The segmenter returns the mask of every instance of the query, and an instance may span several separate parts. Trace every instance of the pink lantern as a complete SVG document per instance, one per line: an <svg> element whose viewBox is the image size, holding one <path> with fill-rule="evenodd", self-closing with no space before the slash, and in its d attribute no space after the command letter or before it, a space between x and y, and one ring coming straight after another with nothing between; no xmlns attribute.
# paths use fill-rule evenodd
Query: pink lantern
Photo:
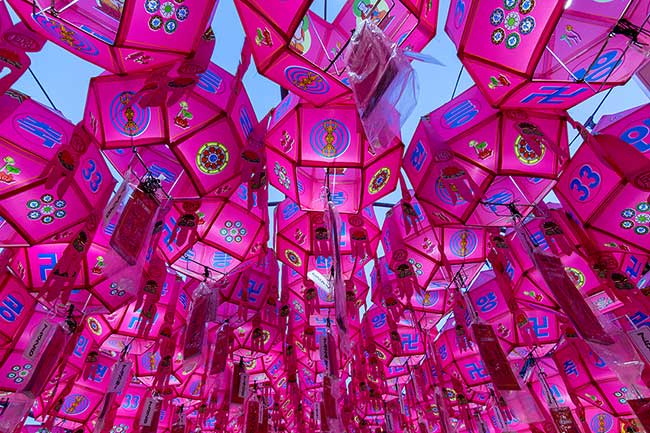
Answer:
<svg viewBox="0 0 650 433"><path fill-rule="evenodd" d="M451 3L445 30L457 47L459 57L479 88L493 106L568 109L598 92L613 86L625 84L645 61L643 46L647 43L646 20L649 9L644 3L631 5L625 0L617 0L595 9L590 1L575 1L569 4L563 1L555 1L542 4L531 0L497 0L486 2L455 0Z"/></svg>
<svg viewBox="0 0 650 433"><path fill-rule="evenodd" d="M103 207L115 183L100 152L80 125L75 127L59 115L25 96L13 93L20 102L2 122L0 151L3 155L3 161L0 167L0 216L3 220L0 226L0 244L8 246L21 245L31 245L45 241L55 242L61 239L59 234L67 231L71 234L91 215L92 211ZM4 95L5 101L12 96Z"/></svg>
<svg viewBox="0 0 650 433"><path fill-rule="evenodd" d="M590 230L590 236L598 246L612 242L619 247L623 246L628 250L633 249L650 252L646 238L650 230L650 214L649 189L643 171L648 165L648 154L639 152L636 146L631 146L614 136L602 134L593 136L586 134L587 141L581 145L560 177L555 191L562 204L586 228ZM629 168L639 167L639 174L633 179L618 170L625 165ZM611 161L604 152L612 152L624 158L619 161Z"/></svg>
<svg viewBox="0 0 650 433"><path fill-rule="evenodd" d="M324 108L318 108L301 100L293 94L289 94L274 111L265 140L270 183L298 204L302 210L324 211L328 199L335 203L339 211L345 213L356 213L391 192L397 184L403 145L396 139L391 145L374 152L369 146L355 106L340 100Z"/></svg>
<svg viewBox="0 0 650 433"><path fill-rule="evenodd" d="M486 369L475 344L471 343L464 349L459 343L459 339L464 337L457 336L457 332L453 319L450 319L444 326L435 342L435 346L440 364L441 368L453 377L464 382L468 386L472 387L488 383L490 380L490 376Z"/></svg>
<svg viewBox="0 0 650 433"><path fill-rule="evenodd" d="M368 324L361 329L368 329L370 334L362 332L363 339L374 339L376 343L376 354L385 364L392 367L399 366L403 366L407 363L412 364L419 364L423 357L425 350L424 342L420 333L413 322L408 320L403 319L399 322L393 321L382 307L375 305L370 307L362 319Z"/></svg>
<svg viewBox="0 0 650 433"><path fill-rule="evenodd" d="M469 297L479 318L493 326L496 334L507 354L516 347L535 347L540 353L544 353L550 349L560 340L560 329L558 317L551 309L536 309L519 302L515 294L503 293L495 278L494 273L490 271L483 271L472 284L469 290Z"/></svg>
<svg viewBox="0 0 650 433"><path fill-rule="evenodd" d="M0 94L4 94L22 75L30 67L31 61L27 53L40 51L45 43L45 39L27 28L24 23L13 24L10 15L4 3L0 7L0 34L2 37L2 42L0 42L0 54L2 69L7 71L0 80Z"/></svg>
<svg viewBox="0 0 650 433"><path fill-rule="evenodd" d="M441 228L431 226L417 200L413 198L409 200L405 198L396 205L388 212L382 229L383 233L382 243L390 269L399 280L409 268L417 280L417 284L424 289L443 280L452 281L457 273L461 273L464 280L471 281L482 267L485 260L486 234L484 229L454 225Z"/></svg>
<svg viewBox="0 0 650 433"><path fill-rule="evenodd" d="M328 270L331 266L333 251L331 236L331 226L326 220L326 213L314 211L309 212L301 211L296 203L287 198L277 206L275 213L276 248L280 260L304 276L311 270ZM373 209L369 205L359 215L347 214L341 214L340 235L340 247L343 272L347 274L353 274L372 258L375 253L379 240L379 229Z"/></svg>
<svg viewBox="0 0 650 433"><path fill-rule="evenodd" d="M15 342L18 341L20 335L31 319L35 306L36 302L23 285L21 281L7 272L5 275L0 276L0 322L2 325L0 332L0 348L4 349L12 347Z"/></svg>
<svg viewBox="0 0 650 433"><path fill-rule="evenodd" d="M529 210L526 205L537 203L551 190L568 156L565 115L526 111L504 111L491 108L477 87L473 87L422 119L406 152L404 168L414 187L416 196L433 225L448 225L458 222L476 225L508 225L510 213L507 206L513 204L525 216Z"/></svg>
<svg viewBox="0 0 650 433"><path fill-rule="evenodd" d="M387 37L406 50L418 52L433 38L436 30L438 2L410 1L372 3L356 0L347 0L333 22L328 22L309 9L312 1L301 1L289 11L274 3L237 0L235 4L251 45L254 59L260 73L278 84L317 105L321 105L350 93L345 58L351 32L365 19L370 19L381 28Z"/></svg>
<svg viewBox="0 0 650 433"><path fill-rule="evenodd" d="M129 2L114 4L108 2L67 4L63 2L42 7L22 0L17 0L9 3L26 24L44 37L83 59L115 73L123 73L146 70L180 61L194 53L201 37L210 22L215 4L208 1L202 1L190 6L176 1L163 2L157 1L144 4Z"/></svg>
<svg viewBox="0 0 650 433"><path fill-rule="evenodd" d="M131 164L136 175L142 177L147 171L155 177L160 177L163 189L175 198L191 198L217 192L220 196L229 196L241 182L242 154L247 138L257 123L253 109L245 91L234 77L216 65L210 64L209 68L200 75L197 85L172 106L163 105L141 106L139 96L147 83L148 74L134 74L126 78L116 75L102 75L91 80L84 118L85 125L93 134L117 169L124 174ZM131 163L135 156L124 148L136 146L145 168L139 161Z"/></svg>
<svg viewBox="0 0 650 433"><path fill-rule="evenodd" d="M629 395L633 395L633 390L628 390L619 380L604 360L594 352L582 341L567 341L554 353L553 357L569 391L574 394L581 400L582 404L594 406L610 414L617 416L631 414L632 412L626 401Z"/></svg>
<svg viewBox="0 0 650 433"><path fill-rule="evenodd" d="M201 263L222 272L227 272L243 261L262 254L268 234L266 208L257 204L257 194L255 198L255 208L247 210L247 186L242 184L229 199L216 197L188 200L173 200L173 207L166 216L160 244L160 249L171 265L180 272L201 278L204 272ZM219 261L219 257L228 262L226 266Z"/></svg>

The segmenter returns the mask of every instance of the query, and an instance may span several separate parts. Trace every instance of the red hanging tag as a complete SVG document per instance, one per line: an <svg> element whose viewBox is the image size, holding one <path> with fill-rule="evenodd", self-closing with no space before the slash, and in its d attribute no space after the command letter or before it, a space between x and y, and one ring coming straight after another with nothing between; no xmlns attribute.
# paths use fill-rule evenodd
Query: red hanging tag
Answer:
<svg viewBox="0 0 650 433"><path fill-rule="evenodd" d="M605 331L593 312L589 307L581 294L570 279L564 268L562 263L559 258L534 250L530 256L533 260L558 304L571 320L574 325L583 338L589 341L605 345L610 345L615 342Z"/></svg>
<svg viewBox="0 0 650 433"><path fill-rule="evenodd" d="M232 380L231 385L231 403L239 405L243 404L248 394L249 382L249 376L244 370L243 360L238 363L234 365Z"/></svg>
<svg viewBox="0 0 650 433"><path fill-rule="evenodd" d="M122 214L111 237L110 244L113 249L131 266L135 265L145 245L151 230L151 222L155 219L155 215L158 208L159 204L152 194L147 193L137 188L132 194Z"/></svg>
<svg viewBox="0 0 650 433"><path fill-rule="evenodd" d="M639 420L646 432L650 432L650 398L641 398L639 399L627 400L627 402Z"/></svg>
<svg viewBox="0 0 650 433"><path fill-rule="evenodd" d="M216 339L215 348L210 369L210 375L225 372L227 358L232 341L233 341L232 328L226 324L218 331Z"/></svg>
<svg viewBox="0 0 650 433"><path fill-rule="evenodd" d="M491 325L486 324L474 323L472 328L476 343L486 368L490 375L493 383L498 390L521 390L520 386L512 370L504 352Z"/></svg>
<svg viewBox="0 0 650 433"><path fill-rule="evenodd" d="M571 411L569 407L559 407L555 408L549 408L554 422L559 432L560 433L581 433Z"/></svg>

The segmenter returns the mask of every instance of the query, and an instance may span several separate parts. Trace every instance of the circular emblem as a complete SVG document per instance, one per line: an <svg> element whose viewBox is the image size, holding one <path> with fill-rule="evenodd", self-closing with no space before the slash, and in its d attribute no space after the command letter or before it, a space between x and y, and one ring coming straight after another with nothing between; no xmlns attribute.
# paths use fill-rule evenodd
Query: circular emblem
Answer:
<svg viewBox="0 0 650 433"><path fill-rule="evenodd" d="M643 191L650 191L650 170L643 172L636 175L632 181L635 187L636 187Z"/></svg>
<svg viewBox="0 0 650 433"><path fill-rule="evenodd" d="M114 425L111 429L109 433L126 433L128 430L128 425L121 423L120 424Z"/></svg>
<svg viewBox="0 0 650 433"><path fill-rule="evenodd" d="M505 32L502 28L498 28L493 31L491 38L492 43L496 45L500 44L504 41L505 37Z"/></svg>
<svg viewBox="0 0 650 433"><path fill-rule="evenodd" d="M435 188L435 192L438 198L444 203L450 205L454 205L450 194L446 187L442 183L439 177L436 182ZM463 205L467 203L465 199L458 197L456 205Z"/></svg>
<svg viewBox="0 0 650 433"><path fill-rule="evenodd" d="M450 236L449 243L450 251L457 257L464 258L469 256L474 253L478 245L478 236L471 230L462 229L457 231Z"/></svg>
<svg viewBox="0 0 650 433"><path fill-rule="evenodd" d="M33 14L32 17L47 33L59 41L64 47L68 47L84 55L91 56L97 56L99 52L98 48L88 39L81 33L76 31L72 28L67 27L62 23L43 14Z"/></svg>
<svg viewBox="0 0 650 433"><path fill-rule="evenodd" d="M84 412L89 408L90 404L90 400L85 396L81 394L70 394L65 397L62 407L62 411L67 414L72 415L78 415Z"/></svg>
<svg viewBox="0 0 650 433"><path fill-rule="evenodd" d="M633 230L638 235L646 235L650 230L649 226L650 224L650 205L646 202L639 202L635 208L627 208L621 211L620 215L623 219L620 223L620 227L626 230Z"/></svg>
<svg viewBox="0 0 650 433"><path fill-rule="evenodd" d="M434 306L438 303L439 299L439 294L437 290L427 291L422 296L419 292L415 294L416 300L418 304L424 307L430 307Z"/></svg>
<svg viewBox="0 0 650 433"><path fill-rule="evenodd" d="M66 206L66 201L61 199L55 200L52 194L45 194L41 196L40 200L34 199L28 201L26 205L29 210L27 217L31 220L39 220L44 224L51 224L56 219L63 219L67 214L66 210L64 210Z"/></svg>
<svg viewBox="0 0 650 433"><path fill-rule="evenodd" d="M91 317L87 320L90 329L92 333L98 336L102 334L102 329L101 325L95 318Z"/></svg>
<svg viewBox="0 0 650 433"><path fill-rule="evenodd" d="M573 267L565 267L565 270L572 281L576 287L581 288L585 285L586 277L584 273L578 269Z"/></svg>
<svg viewBox="0 0 650 433"><path fill-rule="evenodd" d="M497 26L501 24L503 22L505 15L504 10L500 8L496 8L492 13L490 16L490 22L493 26Z"/></svg>
<svg viewBox="0 0 650 433"><path fill-rule="evenodd" d="M243 239L243 237L247 234L247 230L243 226L242 221L234 221L228 220L224 223L224 227L221 228L220 233L221 235L227 243L233 243L231 242L240 243Z"/></svg>
<svg viewBox="0 0 650 433"><path fill-rule="evenodd" d="M211 175L220 173L227 165L229 161L229 153L225 146L218 142L210 142L205 144L198 150L196 158L196 164L200 171L206 174Z"/></svg>
<svg viewBox="0 0 650 433"><path fill-rule="evenodd" d="M136 137L141 135L149 126L151 115L149 107L143 108L136 104L131 104L131 99L135 93L130 91L125 91L116 95L111 102L109 107L110 119L114 129L124 136L131 137Z"/></svg>
<svg viewBox="0 0 650 433"><path fill-rule="evenodd" d="M285 256L290 263L299 268L302 264L302 262L300 258L297 254L297 253L292 250L286 248L285 252Z"/></svg>
<svg viewBox="0 0 650 433"><path fill-rule="evenodd" d="M169 34L175 32L178 26L178 24L176 20L170 19L164 23L164 31Z"/></svg>
<svg viewBox="0 0 650 433"><path fill-rule="evenodd" d="M512 33L507 36L505 43L506 48L510 49L514 49L515 48L519 45L520 41L520 37L518 33Z"/></svg>
<svg viewBox="0 0 650 433"><path fill-rule="evenodd" d="M589 424L591 429L593 433L607 433L613 429L614 421L612 415L602 412L601 412L593 416Z"/></svg>
<svg viewBox="0 0 650 433"><path fill-rule="evenodd" d="M189 15L189 8L184 5L179 6L177 3L182 3L182 0L177 2L171 1L165 1L161 3L160 0L145 0L144 4L144 8L147 13L151 15L148 23L150 30L155 31L159 30L161 28L168 34L174 33L178 27L178 23L187 19Z"/></svg>
<svg viewBox="0 0 650 433"><path fill-rule="evenodd" d="M158 0L147 0L144 5L145 7L146 12L150 14L154 14L157 13L160 8L160 1Z"/></svg>
<svg viewBox="0 0 650 433"><path fill-rule="evenodd" d="M369 184L368 189L369 194L376 194L379 192L387 185L391 175L390 169L385 167L378 170L372 177Z"/></svg>
<svg viewBox="0 0 650 433"><path fill-rule="evenodd" d="M288 174L286 168L280 166L278 162L275 162L274 167L274 173L279 183L287 189L289 189L291 184L291 180L289 179Z"/></svg>
<svg viewBox="0 0 650 433"><path fill-rule="evenodd" d="M163 18L168 19L174 16L176 8L175 7L174 3L167 1L162 4L160 8L160 13Z"/></svg>
<svg viewBox="0 0 650 433"><path fill-rule="evenodd" d="M541 154L537 154L529 145L527 141L520 135L515 141L514 147L516 156L523 164L530 165L535 165L540 162L543 158L545 154L546 147L544 144L540 143Z"/></svg>
<svg viewBox="0 0 650 433"><path fill-rule="evenodd" d="M492 26L496 27L491 34L491 42L496 45L504 43L506 49L513 49L517 48L521 41L521 37L529 34L534 30L536 23L534 17L528 15L534 8L535 4L534 0L504 0L503 5L503 9L499 7L495 8L489 16L489 21ZM516 11L518 3L520 7Z"/></svg>
<svg viewBox="0 0 650 433"><path fill-rule="evenodd" d="M334 119L327 119L317 123L312 129L310 135L310 144L315 153L327 159L334 159L341 156L346 152L350 145L350 133L345 124Z"/></svg>
<svg viewBox="0 0 650 433"><path fill-rule="evenodd" d="M330 85L323 76L316 72L300 66L290 66L285 69L285 78L296 88L304 92L316 95L327 93L330 89Z"/></svg>
<svg viewBox="0 0 650 433"><path fill-rule="evenodd" d="M23 382L31 372L33 366L29 363L22 365L14 365L11 367L11 371L7 374L7 378L13 381L14 383L19 384Z"/></svg>
<svg viewBox="0 0 650 433"><path fill-rule="evenodd" d="M157 370L160 360L160 355L158 351L154 352L148 352L142 355L141 360L142 367L146 371L152 372Z"/></svg>

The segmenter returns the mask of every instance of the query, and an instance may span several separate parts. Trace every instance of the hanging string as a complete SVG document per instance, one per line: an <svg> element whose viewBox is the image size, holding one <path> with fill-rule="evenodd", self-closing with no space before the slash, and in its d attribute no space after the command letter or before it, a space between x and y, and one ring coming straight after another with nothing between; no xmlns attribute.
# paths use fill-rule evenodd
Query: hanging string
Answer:
<svg viewBox="0 0 650 433"><path fill-rule="evenodd" d="M591 129L595 126L594 121L594 117L605 102L610 95L614 88L615 87L611 87L605 94L605 95L597 106L592 113L587 119L585 123L585 127ZM569 149L573 144L580 136L580 133L577 133L569 143Z"/></svg>
<svg viewBox="0 0 650 433"><path fill-rule="evenodd" d="M462 74L464 70L464 65L462 65L459 71L455 84L450 100L454 99L455 96L457 91Z"/></svg>
<svg viewBox="0 0 650 433"><path fill-rule="evenodd" d="M45 96L49 102L51 106L55 111L60 112L41 83L39 79L36 76L31 67L28 67L28 70L42 92Z"/></svg>

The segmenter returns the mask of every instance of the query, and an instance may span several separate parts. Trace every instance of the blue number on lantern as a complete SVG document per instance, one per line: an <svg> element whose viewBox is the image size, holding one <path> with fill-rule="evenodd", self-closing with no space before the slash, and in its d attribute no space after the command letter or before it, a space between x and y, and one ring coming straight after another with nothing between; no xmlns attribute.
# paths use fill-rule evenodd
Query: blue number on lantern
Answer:
<svg viewBox="0 0 650 433"><path fill-rule="evenodd" d="M412 153L411 154L410 161L412 165L416 171L420 171L423 165L426 160L428 155L422 142L418 140Z"/></svg>
<svg viewBox="0 0 650 433"><path fill-rule="evenodd" d="M575 77L586 82L591 82L605 80L622 62L622 58L616 59L618 52L615 50L614 50L601 54L589 69L589 75L587 75L587 68L583 68L575 72L574 73Z"/></svg>
<svg viewBox="0 0 650 433"><path fill-rule="evenodd" d="M571 181L569 185L570 190L574 191L578 194L577 199L583 202L589 199L592 190L600 185L601 181L601 177L599 173L593 170L591 166L585 163L579 170L578 177L574 177Z"/></svg>
<svg viewBox="0 0 650 433"><path fill-rule="evenodd" d="M480 297L477 301L477 305L482 312L486 313L492 310L497 307L498 303L495 293L491 291L484 296Z"/></svg>
<svg viewBox="0 0 650 433"><path fill-rule="evenodd" d="M103 179L101 174L96 169L96 163L93 159L89 159L86 163L90 166L82 169L82 176L88 183L91 192L96 193L101 185Z"/></svg>
<svg viewBox="0 0 650 433"><path fill-rule="evenodd" d="M644 119L642 124L633 126L622 133L620 137L622 140L636 147L640 151L644 153L650 151L650 143L646 141L647 138L650 133L650 118Z"/></svg>
<svg viewBox="0 0 650 433"><path fill-rule="evenodd" d="M457 128L464 125L472 120L479 112L478 108L469 100L464 100L459 104L450 109L443 115L445 126L452 128Z"/></svg>
<svg viewBox="0 0 650 433"><path fill-rule="evenodd" d="M2 301L0 305L0 315L5 321L10 322L14 322L24 309L24 305L15 297L11 294L8 294Z"/></svg>

